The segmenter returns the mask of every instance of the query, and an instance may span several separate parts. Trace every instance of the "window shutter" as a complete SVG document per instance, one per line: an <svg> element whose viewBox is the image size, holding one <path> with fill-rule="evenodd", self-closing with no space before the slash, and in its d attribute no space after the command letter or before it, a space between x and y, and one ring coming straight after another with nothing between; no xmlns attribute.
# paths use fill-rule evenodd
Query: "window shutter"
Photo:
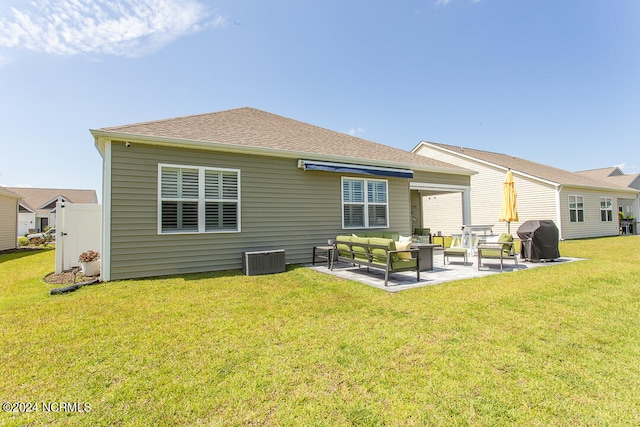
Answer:
<svg viewBox="0 0 640 427"><path fill-rule="evenodd" d="M178 213L177 202L163 201L162 204L162 231L173 231L177 230L178 226Z"/></svg>
<svg viewBox="0 0 640 427"><path fill-rule="evenodd" d="M238 183L237 174L235 173L222 172L222 199L229 200L237 200L238 196Z"/></svg>
<svg viewBox="0 0 640 427"><path fill-rule="evenodd" d="M368 181L368 203L387 203L387 197L386 182L384 181Z"/></svg>
<svg viewBox="0 0 640 427"><path fill-rule="evenodd" d="M387 226L386 209L386 205L369 205L368 209L369 219L369 226Z"/></svg>
<svg viewBox="0 0 640 427"><path fill-rule="evenodd" d="M207 202L206 205L205 221L206 225L206 231L212 231L220 228L220 208L219 203L211 203Z"/></svg>
<svg viewBox="0 0 640 427"><path fill-rule="evenodd" d="M179 170L177 169L163 168L161 172L161 192L162 198L178 198L178 180Z"/></svg>
<svg viewBox="0 0 640 427"><path fill-rule="evenodd" d="M224 229L236 229L238 221L237 220L237 203L222 203L223 208L222 227Z"/></svg>
<svg viewBox="0 0 640 427"><path fill-rule="evenodd" d="M347 227L365 227L364 216L364 205L345 205L343 213L344 215L344 225Z"/></svg>
<svg viewBox="0 0 640 427"><path fill-rule="evenodd" d="M182 171L182 193L181 197L187 199L198 199L199 195L198 188L198 174L199 176L198 170L184 169Z"/></svg>
<svg viewBox="0 0 640 427"><path fill-rule="evenodd" d="M343 201L346 203L364 203L364 180L343 179Z"/></svg>
<svg viewBox="0 0 640 427"><path fill-rule="evenodd" d="M220 195L220 174L216 171L205 171L205 198L209 200L214 199L216 200L221 198Z"/></svg>

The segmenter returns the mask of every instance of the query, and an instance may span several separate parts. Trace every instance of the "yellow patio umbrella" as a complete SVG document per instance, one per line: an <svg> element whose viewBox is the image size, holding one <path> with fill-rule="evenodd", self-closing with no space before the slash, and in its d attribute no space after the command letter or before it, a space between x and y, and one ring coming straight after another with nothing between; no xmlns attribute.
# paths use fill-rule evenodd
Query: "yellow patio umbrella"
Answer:
<svg viewBox="0 0 640 427"><path fill-rule="evenodd" d="M518 221L518 217L516 197L517 197L514 184L513 175L510 169L507 172L503 185L503 191L499 221L503 222L507 222L508 229L508 233L510 233L510 223L513 221Z"/></svg>

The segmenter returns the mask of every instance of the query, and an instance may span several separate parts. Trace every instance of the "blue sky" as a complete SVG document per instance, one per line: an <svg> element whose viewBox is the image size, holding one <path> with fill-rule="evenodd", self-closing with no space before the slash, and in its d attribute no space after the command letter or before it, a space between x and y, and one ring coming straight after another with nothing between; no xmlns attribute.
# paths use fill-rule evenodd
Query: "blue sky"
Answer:
<svg viewBox="0 0 640 427"><path fill-rule="evenodd" d="M249 106L407 150L424 140L505 153L573 171L618 165L627 173L640 173L640 2L636 0L524 1L502 0L259 1L237 0L208 1L192 0L3 0L0 4L0 185L101 189L101 159L93 144L90 129Z"/></svg>

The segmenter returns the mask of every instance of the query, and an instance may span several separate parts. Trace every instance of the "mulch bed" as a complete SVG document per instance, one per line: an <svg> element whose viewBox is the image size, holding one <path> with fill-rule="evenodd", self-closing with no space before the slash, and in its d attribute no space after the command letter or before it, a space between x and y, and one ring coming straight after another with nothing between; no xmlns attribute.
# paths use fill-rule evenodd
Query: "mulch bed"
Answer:
<svg viewBox="0 0 640 427"><path fill-rule="evenodd" d="M78 272L75 277L75 283L74 280L74 274L71 272L63 272L59 274L51 273L44 277L44 281L49 284L64 285L85 282L94 279L94 277L88 277L83 275L82 272Z"/></svg>

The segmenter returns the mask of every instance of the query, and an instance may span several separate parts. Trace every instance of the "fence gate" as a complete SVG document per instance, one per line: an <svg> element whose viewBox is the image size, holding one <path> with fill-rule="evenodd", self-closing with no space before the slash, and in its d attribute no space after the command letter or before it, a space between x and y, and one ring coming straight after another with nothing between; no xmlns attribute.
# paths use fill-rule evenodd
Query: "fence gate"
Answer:
<svg viewBox="0 0 640 427"><path fill-rule="evenodd" d="M101 251L101 205L97 204L77 204L66 202L58 202L56 209L57 216L56 227L56 266L55 270L56 274L63 272L79 265L78 258L81 253L88 250Z"/></svg>

